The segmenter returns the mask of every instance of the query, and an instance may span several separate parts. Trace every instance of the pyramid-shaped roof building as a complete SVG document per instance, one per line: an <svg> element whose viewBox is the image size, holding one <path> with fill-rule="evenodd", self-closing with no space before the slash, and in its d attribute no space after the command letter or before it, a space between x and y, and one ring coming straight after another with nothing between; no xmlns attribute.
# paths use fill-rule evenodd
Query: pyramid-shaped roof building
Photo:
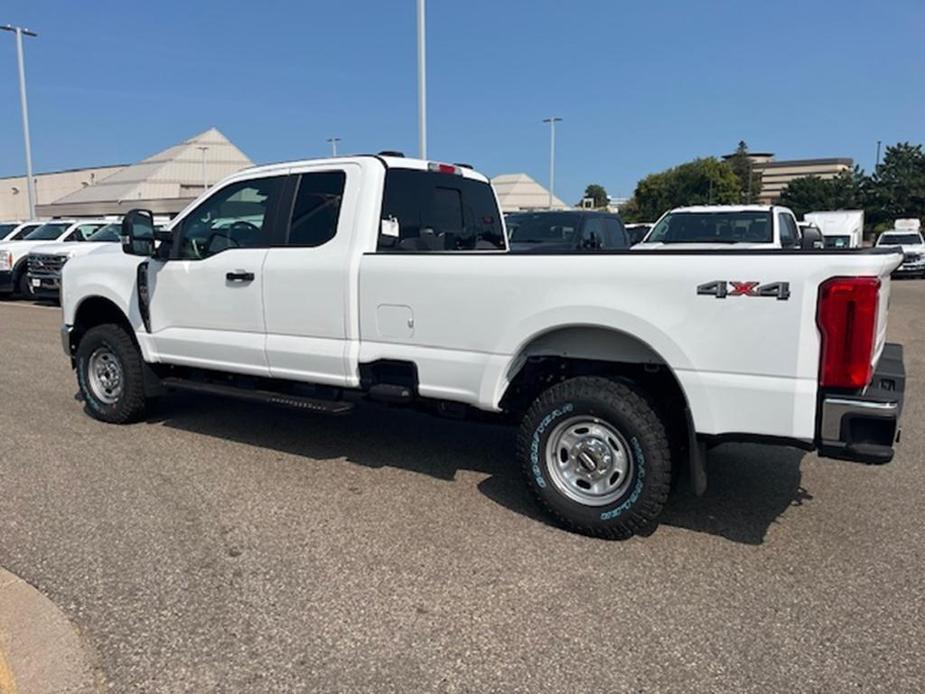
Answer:
<svg viewBox="0 0 925 694"><path fill-rule="evenodd" d="M43 216L79 216L123 213L131 208L142 207L160 213L176 213L203 192L203 182L211 185L228 175L253 165L248 157L214 127L204 132L112 174L91 185L64 196L47 205L39 206L37 213Z"/></svg>
<svg viewBox="0 0 925 694"><path fill-rule="evenodd" d="M570 207L557 197L553 196L550 207L549 191L525 173L499 175L490 180L495 189L502 211L506 212L553 209L567 209Z"/></svg>

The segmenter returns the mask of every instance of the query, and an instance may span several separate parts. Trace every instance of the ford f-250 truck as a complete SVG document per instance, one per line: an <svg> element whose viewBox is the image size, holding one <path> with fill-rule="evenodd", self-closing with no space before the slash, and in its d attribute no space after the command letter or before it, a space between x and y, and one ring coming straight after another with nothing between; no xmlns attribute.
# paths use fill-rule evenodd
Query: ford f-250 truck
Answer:
<svg viewBox="0 0 925 694"><path fill-rule="evenodd" d="M703 490L705 447L728 440L766 441L818 450L824 456L879 463L891 460L902 400L904 377L900 346L885 344L891 271L902 261L896 250L840 251L598 251L591 253L510 254L495 194L486 178L467 167L388 156L370 155L263 166L230 176L193 203L165 231L155 231L150 213L132 210L123 221L122 244L74 259L62 268L63 346L75 369L87 412L100 420L119 424L143 417L147 400L167 390L184 389L285 405L313 412L345 413L358 398L386 401L458 416L475 409L519 422L518 455L527 483L543 506L567 528L604 538L625 538L658 519L675 470L687 465L696 489Z"/></svg>

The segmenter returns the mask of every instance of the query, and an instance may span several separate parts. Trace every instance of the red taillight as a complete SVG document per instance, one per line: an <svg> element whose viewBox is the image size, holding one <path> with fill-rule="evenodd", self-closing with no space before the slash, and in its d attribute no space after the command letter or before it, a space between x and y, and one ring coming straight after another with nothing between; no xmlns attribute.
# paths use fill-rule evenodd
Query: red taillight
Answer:
<svg viewBox="0 0 925 694"><path fill-rule="evenodd" d="M880 280L872 277L857 277L853 278L835 278L828 280L821 285L817 310L817 324L821 334L820 386L855 389L861 389L868 385L872 376L872 359L876 335Z"/></svg>

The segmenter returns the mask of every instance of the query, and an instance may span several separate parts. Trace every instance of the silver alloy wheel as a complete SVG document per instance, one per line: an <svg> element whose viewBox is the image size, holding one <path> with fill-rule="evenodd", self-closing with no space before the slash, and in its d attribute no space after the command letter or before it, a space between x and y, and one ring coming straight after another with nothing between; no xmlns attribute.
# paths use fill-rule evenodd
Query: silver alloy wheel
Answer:
<svg viewBox="0 0 925 694"><path fill-rule="evenodd" d="M635 463L631 450L623 436L613 426L602 420L586 414L567 419L555 427L547 441L545 455L547 471L556 488L573 501L590 506L602 506L614 502L624 494L632 481Z"/></svg>
<svg viewBox="0 0 925 694"><path fill-rule="evenodd" d="M98 347L90 356L87 365L87 377L89 386L94 396L105 404L112 405L118 401L123 391L123 369L120 361L113 351L106 345Z"/></svg>

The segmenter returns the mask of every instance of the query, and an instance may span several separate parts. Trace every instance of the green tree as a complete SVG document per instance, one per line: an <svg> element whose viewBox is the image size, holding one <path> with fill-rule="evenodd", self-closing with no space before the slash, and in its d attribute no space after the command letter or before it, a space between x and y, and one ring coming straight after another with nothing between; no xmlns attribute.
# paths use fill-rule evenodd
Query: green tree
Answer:
<svg viewBox="0 0 925 694"><path fill-rule="evenodd" d="M666 211L678 206L705 204L732 204L740 202L740 188L738 178L727 163L711 157L694 160L646 177L637 184L633 198L620 209L626 221L654 221Z"/></svg>
<svg viewBox="0 0 925 694"><path fill-rule="evenodd" d="M925 217L925 153L920 145L912 145L906 141L887 148L882 162L867 182L866 189L869 221L874 225L890 223L896 219L909 217L920 218Z"/></svg>
<svg viewBox="0 0 925 694"><path fill-rule="evenodd" d="M608 207L609 201L609 197L606 190L602 185L596 184L589 184L586 188L584 195L584 198L592 198L594 201L594 205L595 209Z"/></svg>
<svg viewBox="0 0 925 694"><path fill-rule="evenodd" d="M856 167L851 171L843 171L833 178L825 179L815 176L808 176L795 179L789 183L780 196L780 204L788 207L800 218L808 212L845 209L861 209L865 208L866 188L866 178L860 168Z"/></svg>
<svg viewBox="0 0 925 694"><path fill-rule="evenodd" d="M739 142L734 154L726 160L728 164L735 174L739 182L740 200L745 203L754 203L758 201L760 196L762 185L761 173L754 171L754 163L749 156L746 142L744 140Z"/></svg>

